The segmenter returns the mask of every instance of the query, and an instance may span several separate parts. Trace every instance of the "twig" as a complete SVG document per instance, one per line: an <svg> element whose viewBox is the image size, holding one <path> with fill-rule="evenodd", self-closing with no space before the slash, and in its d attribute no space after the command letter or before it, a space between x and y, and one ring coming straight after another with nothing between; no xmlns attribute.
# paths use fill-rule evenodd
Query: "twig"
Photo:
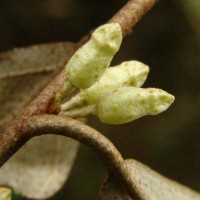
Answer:
<svg viewBox="0 0 200 200"><path fill-rule="evenodd" d="M91 115L97 115L97 106L95 105L90 105L86 106L83 106L83 107L72 110L62 112L62 110L59 114L60 116L64 116L69 117L74 119L79 118L83 118L87 117Z"/></svg>
<svg viewBox="0 0 200 200"><path fill-rule="evenodd" d="M130 34L132 31L132 29L141 18L151 9L158 0L129 0L125 6L114 15L109 21L110 22L116 22L120 24L122 28L122 31L124 36Z"/></svg>
<svg viewBox="0 0 200 200"><path fill-rule="evenodd" d="M125 185L127 189L134 198L136 197L135 189L134 186L129 178L130 177L129 172L120 153L111 142L104 136L100 133L94 129L78 121L73 119L60 116L52 115L38 115L36 116L32 116L20 122L19 126L15 128L16 132L22 136L20 137L14 137L12 141L12 145L8 147L4 147L8 152L3 151L0 157L0 165L4 163L7 158L7 155L10 154L10 156L20 148L25 142L29 140L33 137L51 133L54 134L61 135L72 138L86 145L94 151L101 159L105 165L109 173L117 179L117 180ZM6 145L6 140L9 138L4 137L2 141L1 140L2 144ZM12 128L6 130L8 134L13 132ZM19 143L21 145L15 145Z"/></svg>

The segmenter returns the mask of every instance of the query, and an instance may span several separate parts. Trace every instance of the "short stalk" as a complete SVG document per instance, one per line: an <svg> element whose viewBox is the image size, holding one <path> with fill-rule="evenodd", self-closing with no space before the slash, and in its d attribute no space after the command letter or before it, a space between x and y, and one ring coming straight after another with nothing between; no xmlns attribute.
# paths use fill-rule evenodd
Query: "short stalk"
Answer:
<svg viewBox="0 0 200 200"><path fill-rule="evenodd" d="M61 111L59 115L62 116L68 117L76 119L77 118L85 118L89 116L90 115L97 115L97 109L96 105L88 105L90 106L86 106L78 109L67 111L68 112Z"/></svg>
<svg viewBox="0 0 200 200"><path fill-rule="evenodd" d="M72 109L78 107L84 106L85 102L85 100L84 96L81 92L79 93L63 104L61 106L61 111L67 111Z"/></svg>
<svg viewBox="0 0 200 200"><path fill-rule="evenodd" d="M53 103L53 107L56 108L57 106L61 101L63 99L70 93L75 89L73 85L68 81L64 82L64 83L60 90L56 95Z"/></svg>

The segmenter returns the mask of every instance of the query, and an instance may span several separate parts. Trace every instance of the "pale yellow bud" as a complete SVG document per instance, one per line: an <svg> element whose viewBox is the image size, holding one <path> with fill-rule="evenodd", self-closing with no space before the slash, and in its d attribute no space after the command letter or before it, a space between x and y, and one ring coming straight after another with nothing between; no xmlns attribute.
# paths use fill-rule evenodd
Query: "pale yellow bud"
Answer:
<svg viewBox="0 0 200 200"><path fill-rule="evenodd" d="M112 23L101 26L94 31L91 38L87 43L77 50L75 54L70 59L66 66L66 74L70 82L75 86L79 88L87 88L94 84L94 83L98 81L105 71L110 64L113 57L118 50L121 44L122 38L122 33L120 25L117 23Z"/></svg>
<svg viewBox="0 0 200 200"><path fill-rule="evenodd" d="M149 71L149 67L146 65L140 62L136 61L126 61L128 62L124 62L117 66L108 68L98 82L97 82L89 88L81 91L80 93L75 96L70 100L61 106L61 110L68 110L77 107L85 105L93 104L97 104L98 101L100 96L105 93L121 87L129 86L140 87L145 81L147 77Z"/></svg>
<svg viewBox="0 0 200 200"><path fill-rule="evenodd" d="M0 200L11 200L12 194L10 189L8 188L0 187Z"/></svg>
<svg viewBox="0 0 200 200"><path fill-rule="evenodd" d="M101 26L95 30L91 37L91 39L98 47L99 48L103 48L107 53L111 52L113 54L114 52L114 54L118 51L122 41L122 34L120 25L117 23L109 23L111 24L106 24Z"/></svg>
<svg viewBox="0 0 200 200"><path fill-rule="evenodd" d="M126 87L122 87L109 93L102 95L99 101L98 108L97 112L99 117L102 122L110 124L123 124L134 120L146 115L155 115L160 113L164 111L171 105L174 100L174 96L160 89L152 88L143 89L143 88Z"/></svg>
<svg viewBox="0 0 200 200"><path fill-rule="evenodd" d="M88 104L96 104L101 94L105 93L118 88L127 86L140 87L142 86L146 79L149 71L149 67L146 65L140 62L136 61L126 61L128 62L124 62L117 66L108 68L104 74L99 81L87 89L82 91L85 96L85 99Z"/></svg>

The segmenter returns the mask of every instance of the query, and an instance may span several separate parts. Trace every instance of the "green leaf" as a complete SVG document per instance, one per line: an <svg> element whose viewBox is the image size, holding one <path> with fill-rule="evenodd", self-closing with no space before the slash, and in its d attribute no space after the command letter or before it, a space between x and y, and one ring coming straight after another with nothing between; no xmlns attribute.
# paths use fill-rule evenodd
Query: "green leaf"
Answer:
<svg viewBox="0 0 200 200"><path fill-rule="evenodd" d="M1 187L0 188L0 200L11 200L12 194L11 190L9 188Z"/></svg>

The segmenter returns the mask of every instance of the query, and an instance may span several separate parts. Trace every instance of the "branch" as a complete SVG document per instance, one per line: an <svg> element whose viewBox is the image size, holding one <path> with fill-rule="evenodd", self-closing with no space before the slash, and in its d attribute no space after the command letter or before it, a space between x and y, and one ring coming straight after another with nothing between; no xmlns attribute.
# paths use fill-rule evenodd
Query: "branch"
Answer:
<svg viewBox="0 0 200 200"><path fill-rule="evenodd" d="M119 23L121 25L122 31L124 36L130 34L132 31L132 29L141 18L151 9L158 0L129 0L124 7L115 14L109 21L110 23L115 22Z"/></svg>
<svg viewBox="0 0 200 200"><path fill-rule="evenodd" d="M19 134L22 137L16 137L12 134L12 138L4 137L1 141L2 144L0 148L0 166L6 161L8 157L12 156L13 152L15 152L29 140L33 137L51 133L58 135L61 135L72 138L84 144L94 151L98 155L105 165L109 173L113 176L120 182L124 184L132 196L132 197L136 197L134 185L130 179L130 173L121 155L112 143L104 136L100 133L94 129L78 121L68 118L60 116L52 115L36 115L19 122L18 126L15 126L15 133ZM10 137L10 133L13 133L13 127L6 131ZM11 140L8 147L6 141L9 139Z"/></svg>

